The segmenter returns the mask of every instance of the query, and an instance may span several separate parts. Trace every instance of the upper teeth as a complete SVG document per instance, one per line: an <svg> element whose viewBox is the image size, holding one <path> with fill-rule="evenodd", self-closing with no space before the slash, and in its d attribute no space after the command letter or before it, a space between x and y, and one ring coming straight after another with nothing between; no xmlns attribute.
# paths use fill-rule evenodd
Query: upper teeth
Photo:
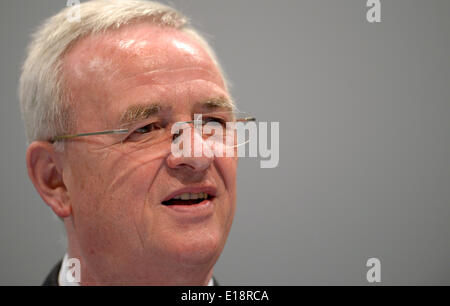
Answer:
<svg viewBox="0 0 450 306"><path fill-rule="evenodd" d="M178 200L192 200L201 199L205 199L209 196L208 195L207 193L183 193L173 198L173 199Z"/></svg>

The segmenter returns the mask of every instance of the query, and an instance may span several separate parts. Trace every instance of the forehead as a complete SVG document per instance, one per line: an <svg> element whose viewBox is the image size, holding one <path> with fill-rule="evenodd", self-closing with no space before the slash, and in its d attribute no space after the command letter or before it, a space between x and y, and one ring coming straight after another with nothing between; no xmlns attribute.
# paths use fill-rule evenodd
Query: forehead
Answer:
<svg viewBox="0 0 450 306"><path fill-rule="evenodd" d="M63 60L63 73L65 85L69 92L77 117L83 120L90 120L95 115L96 121L109 120L119 117L121 112L134 103L164 103L179 104L184 107L189 107L190 103L219 96L227 96L224 82L218 68L199 42L186 33L176 29L145 23L140 23L104 33L92 35L81 40L67 53Z"/></svg>

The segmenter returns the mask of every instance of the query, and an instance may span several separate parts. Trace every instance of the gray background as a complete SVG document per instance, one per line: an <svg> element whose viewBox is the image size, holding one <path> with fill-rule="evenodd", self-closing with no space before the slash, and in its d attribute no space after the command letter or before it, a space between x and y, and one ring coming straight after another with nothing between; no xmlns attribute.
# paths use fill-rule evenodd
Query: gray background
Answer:
<svg viewBox="0 0 450 306"><path fill-rule="evenodd" d="M450 284L450 161L450 17L450 0L382 0L381 24L369 24L366 20L366 0L242 1L181 0L169 2L192 18L196 26L209 37L234 85L232 91L240 108L255 115L260 121L280 121L280 164L276 169L260 169L258 159L240 160L238 209L228 243L216 267L216 276L223 285L367 285L365 263L370 256L381 259L382 284ZM25 139L16 94L19 71L30 32L44 19L65 6L66 0L8 1L1 0L0 24L1 147L0 284L40 284L49 270L63 254L65 242L63 227L35 191L26 174L25 159Z"/></svg>

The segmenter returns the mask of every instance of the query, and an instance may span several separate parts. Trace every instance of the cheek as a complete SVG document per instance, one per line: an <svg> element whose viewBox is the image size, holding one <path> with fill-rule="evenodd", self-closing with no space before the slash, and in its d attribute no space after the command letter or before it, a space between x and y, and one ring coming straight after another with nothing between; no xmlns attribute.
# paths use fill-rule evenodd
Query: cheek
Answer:
<svg viewBox="0 0 450 306"><path fill-rule="evenodd" d="M234 197L236 192L236 178L238 158L216 158L215 163L219 175L223 180L225 186L224 186L226 190L230 195Z"/></svg>
<svg viewBox="0 0 450 306"><path fill-rule="evenodd" d="M113 245L119 242L129 246L135 242L129 237L137 237L136 233L132 234L140 220L143 210L148 203L150 190L161 164L156 161L139 161L123 157L119 158L111 155L107 158L91 160L77 160L70 172L68 189L70 194L73 210L74 221L80 234L84 233L82 238L90 245L94 244L103 249L107 247L104 243L109 242ZM95 237L98 241L92 241Z"/></svg>
<svg viewBox="0 0 450 306"><path fill-rule="evenodd" d="M230 227L234 216L236 204L236 182L237 164L238 158L216 158L216 168L218 172L218 176L222 179L224 186L224 191L225 195L224 200L227 204L220 207L219 212L222 225L226 228Z"/></svg>
<svg viewBox="0 0 450 306"><path fill-rule="evenodd" d="M86 196L100 196L105 199L123 198L123 196L135 198L137 196L143 196L145 192L149 190L161 165L161 161L153 160L137 159L130 155L121 154L120 152L114 152L105 156L99 156L90 160L76 159L70 172L72 179L71 185L79 192L85 192Z"/></svg>
<svg viewBox="0 0 450 306"><path fill-rule="evenodd" d="M96 166L96 163L86 158L82 154L78 154L78 158L72 159L68 169L64 169L64 180L71 202L74 217L76 221L76 218L85 214L94 212L98 205L91 204L92 202L97 203L97 198L102 191L103 187L105 184L104 177Z"/></svg>

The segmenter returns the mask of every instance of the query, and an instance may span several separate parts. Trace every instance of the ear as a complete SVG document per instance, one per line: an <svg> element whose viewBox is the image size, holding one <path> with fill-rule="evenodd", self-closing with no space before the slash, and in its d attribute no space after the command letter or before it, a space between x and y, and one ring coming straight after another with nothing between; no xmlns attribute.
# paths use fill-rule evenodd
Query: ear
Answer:
<svg viewBox="0 0 450 306"><path fill-rule="evenodd" d="M26 154L26 159L28 174L34 186L44 201L53 211L58 217L63 218L69 217L71 214L71 207L67 190L63 180L63 177L61 161L61 153L55 151L54 147L51 143L42 141L35 141L28 146Z"/></svg>

